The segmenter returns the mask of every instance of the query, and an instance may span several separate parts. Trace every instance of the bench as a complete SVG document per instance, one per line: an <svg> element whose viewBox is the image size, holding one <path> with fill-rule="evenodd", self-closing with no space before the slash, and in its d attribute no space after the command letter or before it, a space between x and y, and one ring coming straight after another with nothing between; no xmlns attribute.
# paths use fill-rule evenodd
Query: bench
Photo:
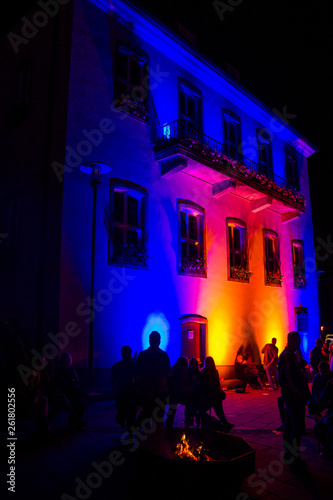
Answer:
<svg viewBox="0 0 333 500"><path fill-rule="evenodd" d="M226 388L229 390L235 389L235 391L240 392L244 392L247 385L247 383L240 379L236 378L235 373L235 369L234 365L229 365L225 366L217 366L219 373L221 384L221 386Z"/></svg>

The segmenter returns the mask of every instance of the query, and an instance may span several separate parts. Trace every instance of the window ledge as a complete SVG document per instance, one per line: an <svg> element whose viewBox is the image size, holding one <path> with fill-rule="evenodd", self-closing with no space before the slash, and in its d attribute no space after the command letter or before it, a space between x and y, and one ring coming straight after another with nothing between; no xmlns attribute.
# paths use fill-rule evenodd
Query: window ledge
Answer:
<svg viewBox="0 0 333 500"><path fill-rule="evenodd" d="M249 279L245 280L247 279L240 279L236 278L228 277L228 281L236 282L245 283L249 284L250 282L250 280Z"/></svg>
<svg viewBox="0 0 333 500"><path fill-rule="evenodd" d="M114 110L126 115L146 125L150 125L149 120L149 118L145 119L139 117L135 115L135 114L115 106L116 107L113 107Z"/></svg>
<svg viewBox="0 0 333 500"><path fill-rule="evenodd" d="M179 275L192 277L203 278L207 278L207 273L203 273L187 272L183 272L179 271L178 274Z"/></svg>
<svg viewBox="0 0 333 500"><path fill-rule="evenodd" d="M109 264L109 266L119 267L124 268L130 268L135 269L148 270L148 265L146 264L144 265L132 263L122 262L116 262L111 261Z"/></svg>

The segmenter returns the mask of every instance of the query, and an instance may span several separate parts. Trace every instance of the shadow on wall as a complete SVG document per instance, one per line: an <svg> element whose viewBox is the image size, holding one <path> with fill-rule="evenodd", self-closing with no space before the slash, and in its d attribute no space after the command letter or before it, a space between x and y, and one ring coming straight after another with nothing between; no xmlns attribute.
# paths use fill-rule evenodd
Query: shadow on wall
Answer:
<svg viewBox="0 0 333 500"><path fill-rule="evenodd" d="M237 356L240 355L244 356L246 358L250 356L251 356L252 359L255 365L257 366L262 364L260 353L260 351L253 337L250 338L250 339L245 342L238 348L235 359L236 361Z"/></svg>

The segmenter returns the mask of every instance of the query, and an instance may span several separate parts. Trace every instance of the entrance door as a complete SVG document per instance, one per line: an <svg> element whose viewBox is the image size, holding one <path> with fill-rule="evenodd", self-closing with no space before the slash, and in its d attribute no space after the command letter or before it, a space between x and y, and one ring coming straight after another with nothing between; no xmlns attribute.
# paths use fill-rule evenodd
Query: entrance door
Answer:
<svg viewBox="0 0 333 500"><path fill-rule="evenodd" d="M194 322L188 322L182 324L182 355L187 357L189 359L193 357L197 359L200 363L202 355L201 348L202 341L201 343L200 330L200 323Z"/></svg>

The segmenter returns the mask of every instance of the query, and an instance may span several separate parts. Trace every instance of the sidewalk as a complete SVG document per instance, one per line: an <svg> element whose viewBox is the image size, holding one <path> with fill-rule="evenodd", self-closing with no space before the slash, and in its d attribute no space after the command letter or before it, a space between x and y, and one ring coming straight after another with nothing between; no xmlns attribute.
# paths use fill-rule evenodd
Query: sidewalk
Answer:
<svg viewBox="0 0 333 500"><path fill-rule="evenodd" d="M131 481L134 450L115 421L116 411L114 401L100 401L92 404L89 410L88 424L83 432L65 433L64 428L66 421L65 415L59 415L52 425L55 434L47 443L37 442L32 421L18 422L18 437L16 449L16 495L6 491L0 498L13 498L17 500L61 500L88 499L109 500L116 498L121 500L150 499L145 493L133 495ZM333 499L333 457L325 460L319 456L317 442L312 432L314 421L306 417L307 433L303 438L301 455L308 463L306 474L299 476L281 463L282 435L277 435L272 432L280 423L276 400L280 391L251 390L243 394L227 391L227 397L224 403L225 412L229 421L236 425L230 433L242 437L256 450L256 473L244 480L240 491L234 500L263 499L324 500ZM175 426L184 426L184 407L179 406L176 415ZM153 498L161 499L163 491L158 491ZM223 484L218 496L223 499ZM8 474L8 464L3 469ZM166 482L173 479L166 477Z"/></svg>

